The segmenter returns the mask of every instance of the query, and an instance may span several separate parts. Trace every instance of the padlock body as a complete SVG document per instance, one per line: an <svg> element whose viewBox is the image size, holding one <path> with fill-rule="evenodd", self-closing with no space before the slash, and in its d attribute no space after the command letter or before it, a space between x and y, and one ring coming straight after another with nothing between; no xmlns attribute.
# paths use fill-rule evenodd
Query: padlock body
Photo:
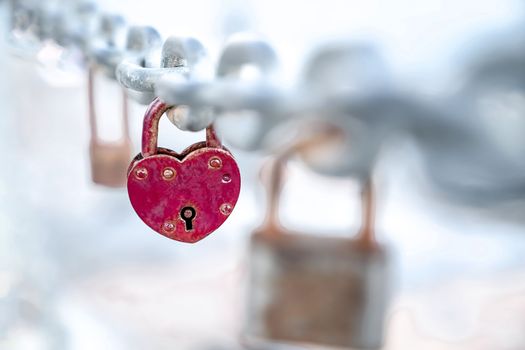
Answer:
<svg viewBox="0 0 525 350"><path fill-rule="evenodd" d="M191 148L179 155L173 152L160 149L158 154L144 158L138 156L129 169L127 187L131 203L138 215L150 228L167 237L181 242L194 243L204 238L221 226L231 213L237 201L240 190L240 173L236 162L230 152L221 148L204 147L198 145ZM188 208L188 214L184 211Z"/></svg>
<svg viewBox="0 0 525 350"><path fill-rule="evenodd" d="M270 235L266 233L255 233L251 240L250 282L248 296L246 337L260 341L269 341L316 344L333 347L375 349L381 346L383 338L383 325L388 293L387 251L379 248L371 250L350 239L283 233Z"/></svg>
<svg viewBox="0 0 525 350"><path fill-rule="evenodd" d="M129 165L132 149L131 142L126 138L120 141L104 143L97 141L92 141L90 144L90 157L92 181L97 184L103 185L109 187L123 187L126 185L127 177L127 172Z"/></svg>

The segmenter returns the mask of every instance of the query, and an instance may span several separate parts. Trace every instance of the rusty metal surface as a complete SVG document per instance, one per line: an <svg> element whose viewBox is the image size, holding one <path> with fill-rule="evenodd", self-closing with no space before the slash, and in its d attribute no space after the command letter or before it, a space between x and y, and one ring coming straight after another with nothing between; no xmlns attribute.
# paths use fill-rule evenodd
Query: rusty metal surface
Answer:
<svg viewBox="0 0 525 350"><path fill-rule="evenodd" d="M127 168L128 168L132 150L132 145L129 139L123 139L120 141L104 143L93 141L90 144L90 152L91 176L94 183L108 187L123 187L126 185L127 175Z"/></svg>
<svg viewBox="0 0 525 350"><path fill-rule="evenodd" d="M131 158L132 144L129 134L128 113L128 103L127 94L122 89L122 106L121 123L122 133L120 139L112 142L105 141L100 138L97 128L98 125L97 118L94 86L95 72L94 68L90 68L88 72L88 109L90 132L90 141L89 150L92 180L94 183L108 187L122 187L126 186L128 165Z"/></svg>
<svg viewBox="0 0 525 350"><path fill-rule="evenodd" d="M279 234L271 236L265 233L257 233L252 237L251 244L250 285L246 336L277 341L321 344L342 347L350 347L371 349L380 347L383 340L383 323L387 304L388 276L386 251L382 249L367 250L355 241L339 238L318 237L301 234Z"/></svg>

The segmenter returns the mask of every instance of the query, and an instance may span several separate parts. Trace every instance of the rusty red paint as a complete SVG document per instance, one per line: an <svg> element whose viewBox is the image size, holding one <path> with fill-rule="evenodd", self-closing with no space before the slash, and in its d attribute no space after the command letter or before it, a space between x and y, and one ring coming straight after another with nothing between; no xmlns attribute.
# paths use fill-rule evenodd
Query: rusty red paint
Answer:
<svg viewBox="0 0 525 350"><path fill-rule="evenodd" d="M127 187L131 203L140 218L155 231L167 237L181 242L194 243L206 237L222 225L229 215L224 215L224 207L233 210L240 192L240 173L234 158L228 150L221 147L211 127L207 133L207 141L190 146L180 154L157 147L158 122L163 113L170 107L156 99L147 110L144 122L142 153L137 156L129 168ZM187 206L195 208L196 214L189 229L181 211ZM218 158L222 165L219 169L209 167L210 160ZM140 179L135 175L136 169L144 169L148 176ZM167 180L165 174L165 169L171 169L175 175ZM229 182L224 181L225 177L230 178Z"/></svg>

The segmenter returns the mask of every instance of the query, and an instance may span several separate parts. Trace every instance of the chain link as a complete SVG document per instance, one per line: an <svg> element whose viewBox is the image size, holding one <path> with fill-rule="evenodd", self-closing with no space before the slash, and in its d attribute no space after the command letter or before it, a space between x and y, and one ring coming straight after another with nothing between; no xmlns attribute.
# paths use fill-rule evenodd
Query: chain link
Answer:
<svg viewBox="0 0 525 350"><path fill-rule="evenodd" d="M468 78L457 94L430 100L415 92L402 89L389 78L389 72L378 52L365 45L341 45L321 47L304 66L302 79L295 87L281 88L277 82L278 58L272 47L258 37L242 35L233 36L224 46L213 79L198 72L206 59L206 49L198 40L191 38L171 37L164 41L159 61L155 63L154 54L161 49L161 37L154 28L129 26L123 17L101 13L93 2L59 2L59 7L28 0L11 0L11 42L34 54L43 42L51 40L64 47L75 47L83 52L87 64L97 66L127 89L130 96L140 103L147 104L156 96L171 104L187 106L186 113L171 114L170 119L179 129L200 131L214 121L227 142L249 149L271 149L293 134L292 123L308 123L313 119L336 125L347 134L346 141L336 149L330 149L318 156L303 155L304 160L312 169L331 175L368 177L385 142L397 134L411 135L421 150L430 173L436 184L450 193L476 202L508 195L519 196L525 194L525 159L504 152L496 143L502 137L496 129L483 124L476 104L485 92L495 87L504 92L518 91L522 94L525 87L525 76L522 63L525 59L525 51L516 45L511 48L493 48L465 68ZM243 126L248 119L257 121L255 125ZM232 113L240 117L231 124Z"/></svg>

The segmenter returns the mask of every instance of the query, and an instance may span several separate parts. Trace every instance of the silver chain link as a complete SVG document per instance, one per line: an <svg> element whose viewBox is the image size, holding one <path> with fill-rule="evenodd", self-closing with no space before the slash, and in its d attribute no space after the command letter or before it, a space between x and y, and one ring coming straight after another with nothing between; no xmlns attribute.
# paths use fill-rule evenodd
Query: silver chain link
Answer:
<svg viewBox="0 0 525 350"><path fill-rule="evenodd" d="M304 157L305 162L313 169L331 175L351 175L364 178L371 172L381 149L392 136L401 134L410 135L420 147L431 176L437 185L454 195L477 203L502 197L525 195L525 157L517 158L501 151L493 141L502 136L482 123L475 105L484 92L496 88L504 92L525 90L524 45L507 48L493 48L465 68L469 77L457 94L432 100L419 96L416 92L403 90L387 78L389 74L379 54L365 45L342 45L321 47L305 65L303 78L295 87L281 88L273 77L279 59L272 47L258 37L236 35L224 46L213 78L204 78L197 73L206 56L206 48L195 38L170 37L162 43L159 33L152 27L128 26L123 17L100 12L93 2L60 2L60 9L32 0L11 0L11 42L33 53L41 42L51 40L64 47L74 47L82 51L88 64L98 66L127 89L131 97L140 103L147 104L157 95L168 103L189 106L188 113L169 116L177 127L184 130L202 130L214 120L227 141L244 148L272 150L293 134L291 126L316 119L338 125L347 135L347 142L336 150L330 150L319 157ZM257 121L256 126L243 128L243 123L250 118ZM235 121L231 128L231 114L246 116ZM153 54L161 50L160 61L156 62ZM247 70L252 78L245 80ZM288 132L278 133L283 128Z"/></svg>

